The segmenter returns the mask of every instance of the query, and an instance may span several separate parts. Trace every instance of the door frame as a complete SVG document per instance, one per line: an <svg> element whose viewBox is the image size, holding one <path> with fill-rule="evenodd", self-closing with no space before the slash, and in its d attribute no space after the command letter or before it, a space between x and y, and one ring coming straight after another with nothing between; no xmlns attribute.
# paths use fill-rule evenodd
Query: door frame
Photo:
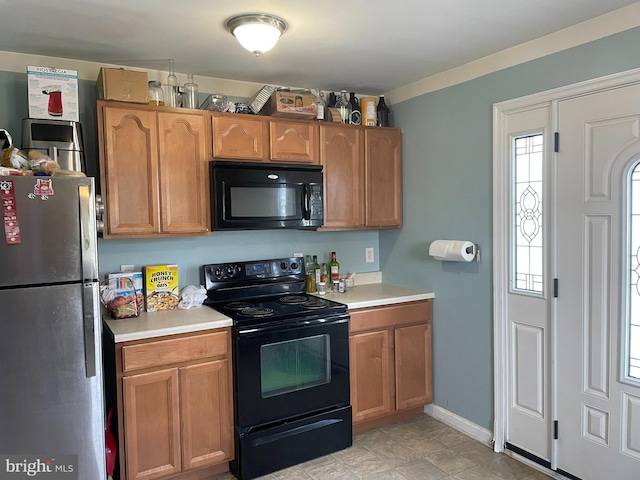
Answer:
<svg viewBox="0 0 640 480"><path fill-rule="evenodd" d="M640 83L640 68L638 68L494 104L493 109L493 290L494 360L494 452L501 452L505 450L509 394L507 297L509 292L509 255L496 255L495 252L509 251L510 217L509 219L511 182L510 167L511 162L507 119L509 115L549 105L551 112L551 125L547 126L549 132L557 132L558 120L558 101ZM547 223L552 231L550 236L552 245L547 248L551 257L549 278L555 278L557 273L555 219L556 204L555 165L558 156L554 152L550 159L553 163L550 169L551 177L548 181L550 208L546 209L552 216ZM550 312L550 334L551 376L549 380L551 400L551 419L557 421L557 410L556 395L557 390L556 343L556 302L552 300ZM551 447L551 467L554 471L557 467L556 441Z"/></svg>

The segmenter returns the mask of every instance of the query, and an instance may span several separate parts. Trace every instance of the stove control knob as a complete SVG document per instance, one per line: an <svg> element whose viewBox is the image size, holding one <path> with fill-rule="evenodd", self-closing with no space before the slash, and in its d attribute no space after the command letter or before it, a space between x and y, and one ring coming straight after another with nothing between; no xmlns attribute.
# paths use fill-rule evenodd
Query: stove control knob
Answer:
<svg viewBox="0 0 640 480"><path fill-rule="evenodd" d="M280 265L280 269L284 271L286 270L288 266L286 262L281 262Z"/></svg>
<svg viewBox="0 0 640 480"><path fill-rule="evenodd" d="M292 262L294 263L290 263L292 264L290 265L292 270L297 270L298 268L298 264L296 262Z"/></svg>
<svg viewBox="0 0 640 480"><path fill-rule="evenodd" d="M232 277L240 270L238 266L236 265L228 265L226 268L226 272L229 277Z"/></svg>
<svg viewBox="0 0 640 480"><path fill-rule="evenodd" d="M222 277L223 273L223 271L220 267L216 267L213 273L216 278L218 278Z"/></svg>

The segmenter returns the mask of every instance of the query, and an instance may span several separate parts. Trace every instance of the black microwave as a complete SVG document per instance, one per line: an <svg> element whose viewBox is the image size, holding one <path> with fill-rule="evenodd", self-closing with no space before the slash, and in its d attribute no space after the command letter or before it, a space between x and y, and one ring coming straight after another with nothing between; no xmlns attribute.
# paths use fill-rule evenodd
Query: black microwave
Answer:
<svg viewBox="0 0 640 480"><path fill-rule="evenodd" d="M210 181L212 225L212 230L280 229L284 228L299 229L316 229L323 225L323 180L322 165L313 165L215 161L210 164Z"/></svg>

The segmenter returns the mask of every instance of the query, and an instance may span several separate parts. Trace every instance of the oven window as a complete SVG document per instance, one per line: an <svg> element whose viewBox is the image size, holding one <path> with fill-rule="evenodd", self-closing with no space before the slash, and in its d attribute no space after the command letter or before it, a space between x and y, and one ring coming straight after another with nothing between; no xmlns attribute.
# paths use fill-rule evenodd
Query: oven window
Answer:
<svg viewBox="0 0 640 480"><path fill-rule="evenodd" d="M266 398L329 383L331 379L330 337L327 334L263 345L260 352L261 382L261 389L262 397Z"/></svg>
<svg viewBox="0 0 640 480"><path fill-rule="evenodd" d="M288 218L297 216L297 199L296 187L283 185L278 187L230 187L231 218L255 217L272 218Z"/></svg>

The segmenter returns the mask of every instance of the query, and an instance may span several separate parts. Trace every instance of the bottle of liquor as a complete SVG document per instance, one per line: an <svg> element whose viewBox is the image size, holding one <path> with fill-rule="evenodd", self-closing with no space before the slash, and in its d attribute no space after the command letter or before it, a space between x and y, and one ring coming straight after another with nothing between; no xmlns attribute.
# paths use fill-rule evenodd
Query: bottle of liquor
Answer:
<svg viewBox="0 0 640 480"><path fill-rule="evenodd" d="M330 92L329 97L329 99L327 103L328 107L335 107L337 100L336 94L334 92Z"/></svg>
<svg viewBox="0 0 640 480"><path fill-rule="evenodd" d="M324 94L321 90L318 90L317 101L317 113L316 120L321 121L325 121L325 110L327 106L327 103Z"/></svg>
<svg viewBox="0 0 640 480"><path fill-rule="evenodd" d="M340 113L343 124L350 124L351 109L351 105L348 98L346 90L342 90L340 95L337 100L335 106Z"/></svg>
<svg viewBox="0 0 640 480"><path fill-rule="evenodd" d="M350 123L356 125L360 125L362 122L362 118L359 104L358 100L355 95L355 92L350 92L349 102L351 106L351 110Z"/></svg>
<svg viewBox="0 0 640 480"><path fill-rule="evenodd" d="M314 255L313 258L314 267L315 273L316 287L316 289L321 280L321 268L319 264L317 259L317 255Z"/></svg>
<svg viewBox="0 0 640 480"><path fill-rule="evenodd" d="M332 252L331 255L331 260L329 264L331 279L332 282L338 282L339 280L339 263L337 260L336 256L336 252Z"/></svg>
<svg viewBox="0 0 640 480"><path fill-rule="evenodd" d="M316 278L314 264L311 255L306 255L305 260L305 275L306 273L305 285L306 293L316 293Z"/></svg>
<svg viewBox="0 0 640 480"><path fill-rule="evenodd" d="M326 263L322 263L322 265L320 271L320 281L326 283L328 280L328 268Z"/></svg>
<svg viewBox="0 0 640 480"><path fill-rule="evenodd" d="M390 111L384 100L384 94L379 97L377 108L377 120L378 126L385 127L389 127L389 115Z"/></svg>

